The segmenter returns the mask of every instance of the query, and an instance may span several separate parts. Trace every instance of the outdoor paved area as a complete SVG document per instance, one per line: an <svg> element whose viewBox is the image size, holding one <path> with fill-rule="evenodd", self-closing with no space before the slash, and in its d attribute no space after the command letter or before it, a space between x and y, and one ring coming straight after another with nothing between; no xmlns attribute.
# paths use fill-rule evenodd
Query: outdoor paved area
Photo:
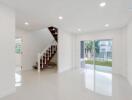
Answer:
<svg viewBox="0 0 132 100"><path fill-rule="evenodd" d="M96 70L99 71L108 72L112 73L112 67L106 66L95 65ZM92 69L94 69L94 65L90 64L85 64L81 67L83 68Z"/></svg>

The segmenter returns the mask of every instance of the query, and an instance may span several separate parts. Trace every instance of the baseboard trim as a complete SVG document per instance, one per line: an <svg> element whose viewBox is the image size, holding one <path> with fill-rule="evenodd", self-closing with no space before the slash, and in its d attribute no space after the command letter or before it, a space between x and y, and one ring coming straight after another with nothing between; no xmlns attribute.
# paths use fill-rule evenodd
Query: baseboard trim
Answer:
<svg viewBox="0 0 132 100"><path fill-rule="evenodd" d="M6 90L1 93L0 94L0 98L2 98L11 94L15 93L17 91L15 90L17 89L14 88Z"/></svg>

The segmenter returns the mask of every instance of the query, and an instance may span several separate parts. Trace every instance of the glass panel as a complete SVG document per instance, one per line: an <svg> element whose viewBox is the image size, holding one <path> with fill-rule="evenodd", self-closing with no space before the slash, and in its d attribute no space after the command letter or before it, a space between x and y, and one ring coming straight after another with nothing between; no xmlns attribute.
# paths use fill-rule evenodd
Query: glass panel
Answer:
<svg viewBox="0 0 132 100"><path fill-rule="evenodd" d="M15 51L16 49L16 54L21 54L22 50L22 40L20 39L16 39L16 46Z"/></svg>
<svg viewBox="0 0 132 100"><path fill-rule="evenodd" d="M112 70L112 40L98 40L96 41L95 42L95 60L96 70L102 71L105 72L111 72Z"/></svg>
<svg viewBox="0 0 132 100"><path fill-rule="evenodd" d="M90 90L94 92L99 94L108 96L112 96L112 40L97 40L95 41L81 41L81 47L80 45L81 53L81 67L84 73L85 78L85 87Z"/></svg>
<svg viewBox="0 0 132 100"><path fill-rule="evenodd" d="M93 66L94 60L94 44L93 46L94 42L90 40L88 41L84 41L84 56L85 64L85 68L90 69L94 70L92 69L94 69L94 64Z"/></svg>
<svg viewBox="0 0 132 100"><path fill-rule="evenodd" d="M84 41L84 48L83 53L84 51L84 56L83 61L84 63L83 67L80 67L83 69L85 78L85 87L90 90L93 91L94 91L94 63L93 65L94 61L94 51L93 47L94 49L93 45L94 47L93 43L95 42L91 41Z"/></svg>
<svg viewBox="0 0 132 100"><path fill-rule="evenodd" d="M84 41L81 41L80 44L80 58L81 68L84 68L85 66L84 53Z"/></svg>
<svg viewBox="0 0 132 100"><path fill-rule="evenodd" d="M112 94L112 40L96 40L95 43L95 84L96 82L95 87L96 94L97 93L99 93L103 95L111 96Z"/></svg>

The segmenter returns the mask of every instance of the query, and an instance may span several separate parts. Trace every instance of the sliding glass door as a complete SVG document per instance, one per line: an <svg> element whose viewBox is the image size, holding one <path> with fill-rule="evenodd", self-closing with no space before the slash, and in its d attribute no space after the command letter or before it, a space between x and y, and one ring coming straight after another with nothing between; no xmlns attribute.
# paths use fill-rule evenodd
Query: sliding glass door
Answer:
<svg viewBox="0 0 132 100"><path fill-rule="evenodd" d="M94 91L94 84L95 82L94 77L95 75L94 58L95 60L94 56L94 41L88 40L90 41L84 41L84 45L83 43L84 47L83 48L85 49L81 49L82 51L80 52L83 52L83 56L84 54L83 58L82 62L83 60L83 64L81 65L84 65L80 67L83 69L86 69L84 70L83 70L85 75L85 79L86 87L87 88L92 91Z"/></svg>
<svg viewBox="0 0 132 100"><path fill-rule="evenodd" d="M95 69L99 71L107 72L111 72L112 70L112 40L95 40Z"/></svg>
<svg viewBox="0 0 132 100"><path fill-rule="evenodd" d="M81 68L96 69L94 70L102 71L111 72L112 70L112 40L88 40L84 41L81 41L81 56L80 54L81 58Z"/></svg>
<svg viewBox="0 0 132 100"><path fill-rule="evenodd" d="M85 68L92 69L94 69L94 42L90 40L91 41L85 41L84 44L84 54L85 64Z"/></svg>
<svg viewBox="0 0 132 100"><path fill-rule="evenodd" d="M112 40L95 40L95 65L94 64L95 68L95 92L98 93L109 96L113 95L112 94Z"/></svg>
<svg viewBox="0 0 132 100"><path fill-rule="evenodd" d="M112 40L108 40L109 39L105 40L91 40L81 41L80 49L81 51L81 69L83 70L85 78L85 87L90 90L95 92L101 94L101 95L112 96Z"/></svg>

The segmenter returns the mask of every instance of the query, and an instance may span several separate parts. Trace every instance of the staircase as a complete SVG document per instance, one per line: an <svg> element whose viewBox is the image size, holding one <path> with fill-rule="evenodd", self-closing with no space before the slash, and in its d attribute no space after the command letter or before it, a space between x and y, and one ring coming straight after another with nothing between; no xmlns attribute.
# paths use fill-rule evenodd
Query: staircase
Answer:
<svg viewBox="0 0 132 100"><path fill-rule="evenodd" d="M57 48L58 34L58 29L52 26L50 27L48 27L48 28L50 32L54 38L56 40L52 41L52 43L45 48L41 53L38 53L38 62L37 60L36 65L33 66L34 69L38 69L38 72L43 69L49 68L49 66L51 62L50 63L51 60L57 52ZM53 63L52 64L53 66Z"/></svg>
<svg viewBox="0 0 132 100"><path fill-rule="evenodd" d="M49 30L56 41L57 43L58 39L58 29L52 26L47 28L49 29Z"/></svg>

